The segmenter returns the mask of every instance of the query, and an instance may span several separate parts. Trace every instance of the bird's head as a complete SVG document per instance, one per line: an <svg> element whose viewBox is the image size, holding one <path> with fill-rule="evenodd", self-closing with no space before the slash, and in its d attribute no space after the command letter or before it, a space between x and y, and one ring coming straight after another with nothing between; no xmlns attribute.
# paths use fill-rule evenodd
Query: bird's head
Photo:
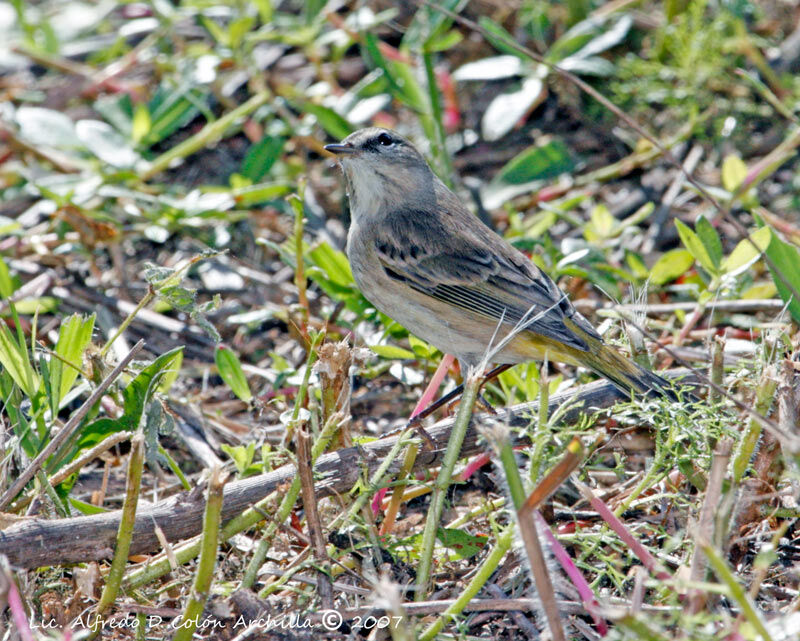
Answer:
<svg viewBox="0 0 800 641"><path fill-rule="evenodd" d="M341 143L325 145L325 149L336 155L342 167L351 201L351 210L355 218L367 216L389 207L412 204L417 200L432 198L434 176L423 156L411 143L395 132L381 128L366 128L350 134Z"/></svg>

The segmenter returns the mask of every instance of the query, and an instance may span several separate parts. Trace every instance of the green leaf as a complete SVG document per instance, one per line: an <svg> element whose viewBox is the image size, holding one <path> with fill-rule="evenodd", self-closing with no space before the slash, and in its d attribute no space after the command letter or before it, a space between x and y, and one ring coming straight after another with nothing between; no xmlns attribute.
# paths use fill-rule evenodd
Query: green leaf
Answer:
<svg viewBox="0 0 800 641"><path fill-rule="evenodd" d="M151 125L141 142L146 146L150 146L166 138L179 129L186 125L200 113L200 107L207 108L208 92L196 87L181 87L177 88L160 86L147 106L150 115Z"/></svg>
<svg viewBox="0 0 800 641"><path fill-rule="evenodd" d="M241 174L249 178L254 182L259 182L266 176L271 168L280 156L286 141L284 137L275 137L267 135L250 148L242 163L241 170Z"/></svg>
<svg viewBox="0 0 800 641"><path fill-rule="evenodd" d="M695 224L695 231L702 242L708 254L715 269L718 271L722 262L723 250L720 238L716 230L713 226L702 214L697 220Z"/></svg>
<svg viewBox="0 0 800 641"><path fill-rule="evenodd" d="M143 369L138 374L123 391L123 401L124 413L122 418L125 425L122 429L136 430L139 425L144 409L151 396L166 375L170 374L172 370L179 369L183 353L183 346L179 346L157 358Z"/></svg>
<svg viewBox="0 0 800 641"><path fill-rule="evenodd" d="M584 228L584 236L586 240L592 242L604 240L611 238L616 235L620 228L620 223L610 212L606 206L601 204L594 207L590 214L590 219L588 223Z"/></svg>
<svg viewBox="0 0 800 641"><path fill-rule="evenodd" d="M772 230L768 227L762 227L750 235L749 239L741 240L728 257L726 257L721 266L723 273L733 275L749 267L751 263L757 259L762 251L766 250L772 238Z"/></svg>
<svg viewBox="0 0 800 641"><path fill-rule="evenodd" d="M770 271L781 299L788 304L788 308L795 322L800 323L800 253L796 247L782 241L774 231L765 253L770 259L774 266L770 265Z"/></svg>
<svg viewBox="0 0 800 641"><path fill-rule="evenodd" d="M247 380L245 376L238 356L231 350L225 346L219 345L215 351L215 361L220 375L238 398L246 403L250 403L253 397Z"/></svg>
<svg viewBox="0 0 800 641"><path fill-rule="evenodd" d="M409 344L415 355L419 358L430 359L437 353L437 349L412 334L408 335Z"/></svg>
<svg viewBox="0 0 800 641"><path fill-rule="evenodd" d="M373 345L369 347L373 352L382 358L389 359L415 359L416 355L411 351L395 345Z"/></svg>
<svg viewBox="0 0 800 641"><path fill-rule="evenodd" d="M131 138L134 144L138 144L150 133L152 125L149 109L145 103L138 103L134 109L133 116L130 127L131 131Z"/></svg>
<svg viewBox="0 0 800 641"><path fill-rule="evenodd" d="M81 500L73 497L68 497L69 504L83 514L89 516L106 513L110 511L110 510Z"/></svg>
<svg viewBox="0 0 800 641"><path fill-rule="evenodd" d="M225 444L220 445L221 449L229 455L233 461L237 469L238 477L243 478L262 472L263 466L253 464L256 445L255 441L251 441L246 445L232 446Z"/></svg>
<svg viewBox="0 0 800 641"><path fill-rule="evenodd" d="M251 185L234 189L231 193L237 205L241 207L247 207L279 198L286 195L292 190L292 186L287 183L258 183L260 184Z"/></svg>
<svg viewBox="0 0 800 641"><path fill-rule="evenodd" d="M713 275L718 274L718 270L699 236L680 220L676 219L675 224L681 239L683 243L698 263L709 273Z"/></svg>
<svg viewBox="0 0 800 641"><path fill-rule="evenodd" d="M723 187L729 192L733 193L743 182L747 175L748 170L746 165L742 159L735 155L730 155L725 157L722 166L721 175Z"/></svg>
<svg viewBox="0 0 800 641"><path fill-rule="evenodd" d="M564 142L559 139L555 139L541 146L532 146L517 155L500 170L497 176L492 182L502 182L510 184L520 184L533 181L553 178L574 168L574 163Z"/></svg>
<svg viewBox="0 0 800 641"><path fill-rule="evenodd" d="M327 133L336 139L343 139L353 132L353 128L347 120L332 109L327 107L309 102L302 105L302 110L310 114L315 116L318 122Z"/></svg>
<svg viewBox="0 0 800 641"><path fill-rule="evenodd" d="M59 332L59 336L54 352L62 358L54 358L50 360L49 368L51 392L50 405L53 416L57 415L61 402L70 390L82 369L83 355L91 340L95 319L95 314L85 318L76 313L71 316L62 323Z"/></svg>
<svg viewBox="0 0 800 641"><path fill-rule="evenodd" d="M681 249L674 249L663 254L653 266L650 272L650 281L657 285L662 285L677 278L682 275L691 267L694 262L694 258L689 251Z"/></svg>
<svg viewBox="0 0 800 641"><path fill-rule="evenodd" d="M486 16L481 16L478 21L479 25L487 32L486 36L489 41L498 51L526 59L528 58L521 55L519 51L510 43L516 42L515 38L501 26Z"/></svg>
<svg viewBox="0 0 800 641"><path fill-rule="evenodd" d="M331 247L329 243L322 241L313 248L308 254L313 264L321 268L331 281L341 286L346 287L354 285L354 280L348 259L344 253Z"/></svg>
<svg viewBox="0 0 800 641"><path fill-rule="evenodd" d="M459 529L439 527L437 530L437 538L445 547L454 552L456 557L460 559L466 559L476 555L485 547L489 537L485 535L472 535Z"/></svg>
<svg viewBox="0 0 800 641"><path fill-rule="evenodd" d="M0 298L4 299L10 297L16 289L12 276L5 261L0 256Z"/></svg>
<svg viewBox="0 0 800 641"><path fill-rule="evenodd" d="M23 393L30 398L34 397L40 386L39 376L33 368L28 355L27 345L19 344L5 323L0 321L0 363Z"/></svg>

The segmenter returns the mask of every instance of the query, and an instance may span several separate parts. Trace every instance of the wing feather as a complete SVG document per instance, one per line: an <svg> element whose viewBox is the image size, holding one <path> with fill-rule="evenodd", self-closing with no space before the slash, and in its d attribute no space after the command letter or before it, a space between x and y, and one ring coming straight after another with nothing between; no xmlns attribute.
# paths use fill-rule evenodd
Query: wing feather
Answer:
<svg viewBox="0 0 800 641"><path fill-rule="evenodd" d="M593 337L600 338L592 327L576 310L555 283L528 259L466 211L455 211L456 220L447 220L448 214L435 218L415 209L404 209L388 215L386 224L375 230L375 249L381 265L389 276L428 296L499 322L513 326L525 318L534 319L525 326L525 330L553 339L583 351L590 349L585 341L569 329L563 320L568 317ZM446 227L448 221L462 231L455 237ZM438 243L431 242L432 238L439 239Z"/></svg>

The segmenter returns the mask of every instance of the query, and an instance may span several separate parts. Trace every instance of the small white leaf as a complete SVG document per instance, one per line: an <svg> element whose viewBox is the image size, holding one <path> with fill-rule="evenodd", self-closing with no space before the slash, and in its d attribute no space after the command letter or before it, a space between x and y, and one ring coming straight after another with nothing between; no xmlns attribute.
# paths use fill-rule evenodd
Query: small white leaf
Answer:
<svg viewBox="0 0 800 641"><path fill-rule="evenodd" d="M72 120L65 113L38 107L20 107L17 111L16 118L22 137L36 145L44 145L52 148L67 149L79 148L83 146L76 134Z"/></svg>
<svg viewBox="0 0 800 641"><path fill-rule="evenodd" d="M106 122L95 120L79 120L75 126L75 131L78 137L89 150L102 161L114 167L123 168L131 167L139 160L139 156L128 145L123 136Z"/></svg>
<svg viewBox="0 0 800 641"><path fill-rule="evenodd" d="M524 80L520 89L516 91L502 94L498 96L492 101L484 114L482 121L482 133L485 140L490 142L498 140L512 129L522 117L546 98L547 94L547 89L542 79L531 76Z"/></svg>
<svg viewBox="0 0 800 641"><path fill-rule="evenodd" d="M464 64L453 73L453 79L457 81L464 81L493 80L506 78L521 74L523 70L523 62L519 57L511 55L502 55L483 59L473 62Z"/></svg>

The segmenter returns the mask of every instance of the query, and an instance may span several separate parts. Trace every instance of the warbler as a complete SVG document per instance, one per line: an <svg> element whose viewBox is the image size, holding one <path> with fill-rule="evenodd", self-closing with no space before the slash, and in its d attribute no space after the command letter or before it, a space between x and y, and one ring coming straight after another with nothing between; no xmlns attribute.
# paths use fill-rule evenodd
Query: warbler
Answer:
<svg viewBox="0 0 800 641"><path fill-rule="evenodd" d="M391 130L367 127L348 136L339 144L327 144L324 149L336 155L344 174L352 220L347 239L347 254L356 284L376 308L443 352L456 356L463 367L474 367L486 361L509 364L545 359L588 368L609 380L626 394L652 392L674 398L668 381L628 359L609 346L548 275L465 208L459 198L435 175L420 152L407 140Z"/></svg>

